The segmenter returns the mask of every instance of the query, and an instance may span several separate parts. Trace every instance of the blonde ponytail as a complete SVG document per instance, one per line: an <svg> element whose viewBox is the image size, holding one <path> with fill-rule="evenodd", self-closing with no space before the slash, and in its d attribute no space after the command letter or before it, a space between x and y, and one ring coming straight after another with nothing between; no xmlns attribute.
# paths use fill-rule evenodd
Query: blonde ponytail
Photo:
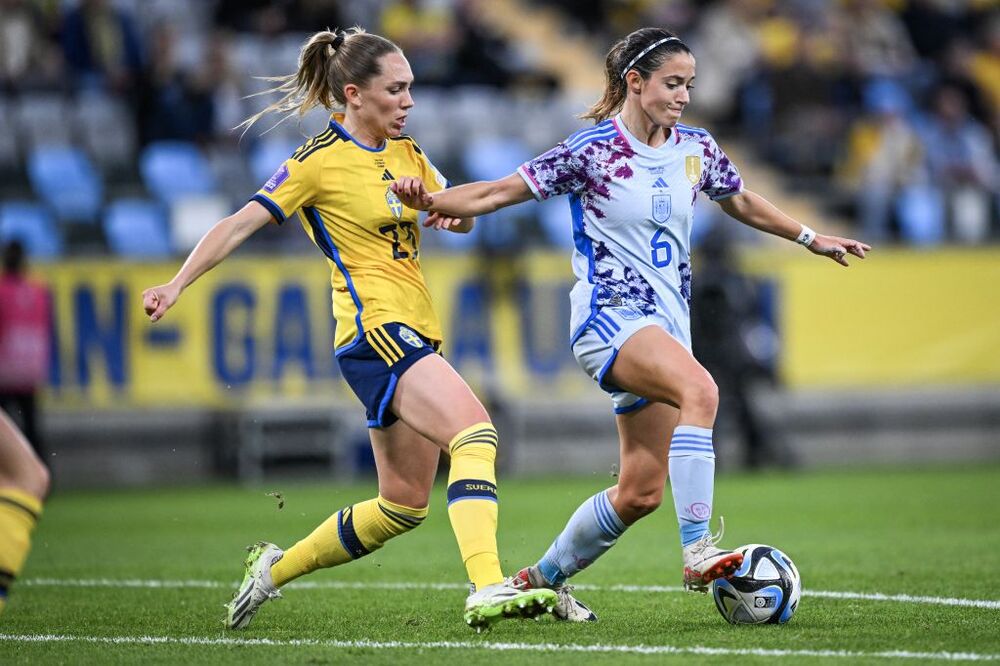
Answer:
<svg viewBox="0 0 1000 666"><path fill-rule="evenodd" d="M394 43L380 36L367 33L358 26L347 30L321 31L312 35L301 48L296 73L285 76L261 78L268 81L277 82L277 86L254 95L283 94L282 98L244 120L236 129L246 130L268 113L291 114L294 110L300 118L314 107L321 106L329 110L343 108L346 103L343 88L348 84L363 86L372 78L381 74L378 59L387 53L402 51Z"/></svg>

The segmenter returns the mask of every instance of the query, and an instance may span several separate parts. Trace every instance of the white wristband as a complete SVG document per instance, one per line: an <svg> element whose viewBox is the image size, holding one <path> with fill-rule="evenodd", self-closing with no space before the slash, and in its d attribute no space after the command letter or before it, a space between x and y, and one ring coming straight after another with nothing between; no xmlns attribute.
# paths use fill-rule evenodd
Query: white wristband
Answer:
<svg viewBox="0 0 1000 666"><path fill-rule="evenodd" d="M803 224L801 231L795 241L797 243L807 247L816 239L816 232Z"/></svg>

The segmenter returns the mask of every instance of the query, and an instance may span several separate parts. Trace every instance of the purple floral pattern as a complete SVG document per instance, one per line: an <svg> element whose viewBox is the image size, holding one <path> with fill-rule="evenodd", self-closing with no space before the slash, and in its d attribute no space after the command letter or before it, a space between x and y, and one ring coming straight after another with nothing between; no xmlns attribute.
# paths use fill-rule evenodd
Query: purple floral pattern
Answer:
<svg viewBox="0 0 1000 666"><path fill-rule="evenodd" d="M741 191L743 186L742 178L737 168L710 135L698 136L698 142L702 148L702 158L704 166L701 179L696 189L702 191L713 200L722 197Z"/></svg>
<svg viewBox="0 0 1000 666"><path fill-rule="evenodd" d="M522 169L533 181L544 199L566 194L580 194L583 208L597 219L604 219L606 214L601 205L611 199L610 185L613 179L626 180L631 179L634 173L627 161L636 155L623 136L616 134L613 138L598 140L573 150L569 146L571 138L523 165Z"/></svg>
<svg viewBox="0 0 1000 666"><path fill-rule="evenodd" d="M652 286L639 272L623 263L615 257L604 243L596 240L593 242L594 252L594 281L597 290L596 305L600 307L608 306L613 307L629 306L647 315L655 312L655 292Z"/></svg>
<svg viewBox="0 0 1000 666"><path fill-rule="evenodd" d="M690 306L692 294L692 272L690 264L686 262L678 264L678 271L680 279L680 291L681 295Z"/></svg>

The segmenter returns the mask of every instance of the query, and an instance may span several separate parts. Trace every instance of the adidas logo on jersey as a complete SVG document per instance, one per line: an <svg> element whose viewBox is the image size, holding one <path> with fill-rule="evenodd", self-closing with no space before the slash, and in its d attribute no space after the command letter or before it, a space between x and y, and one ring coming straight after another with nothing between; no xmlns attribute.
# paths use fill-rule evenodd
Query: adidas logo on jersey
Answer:
<svg viewBox="0 0 1000 666"><path fill-rule="evenodd" d="M394 181L395 177L387 170L389 169L385 169L382 175L381 180L386 181Z"/></svg>
<svg viewBox="0 0 1000 666"><path fill-rule="evenodd" d="M654 182L653 187L658 188L667 188L670 186L664 181L663 177L659 178Z"/></svg>

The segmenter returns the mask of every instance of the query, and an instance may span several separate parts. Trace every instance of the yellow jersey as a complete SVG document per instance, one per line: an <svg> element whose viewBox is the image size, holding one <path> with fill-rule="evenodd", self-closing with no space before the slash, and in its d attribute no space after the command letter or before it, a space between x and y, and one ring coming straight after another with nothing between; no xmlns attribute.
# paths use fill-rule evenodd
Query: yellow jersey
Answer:
<svg viewBox="0 0 1000 666"><path fill-rule="evenodd" d="M366 331L389 322L403 322L433 341L442 341L441 328L422 274L419 257L420 229L417 211L405 207L389 187L398 176L420 177L430 192L441 191L448 183L409 136L386 140L381 148L372 148L357 142L342 125L343 114L334 114L327 130L311 138L287 159L252 199L263 205L279 224L297 211L303 228L326 257L331 269L333 312L337 324L334 345L338 350L362 339Z"/></svg>

